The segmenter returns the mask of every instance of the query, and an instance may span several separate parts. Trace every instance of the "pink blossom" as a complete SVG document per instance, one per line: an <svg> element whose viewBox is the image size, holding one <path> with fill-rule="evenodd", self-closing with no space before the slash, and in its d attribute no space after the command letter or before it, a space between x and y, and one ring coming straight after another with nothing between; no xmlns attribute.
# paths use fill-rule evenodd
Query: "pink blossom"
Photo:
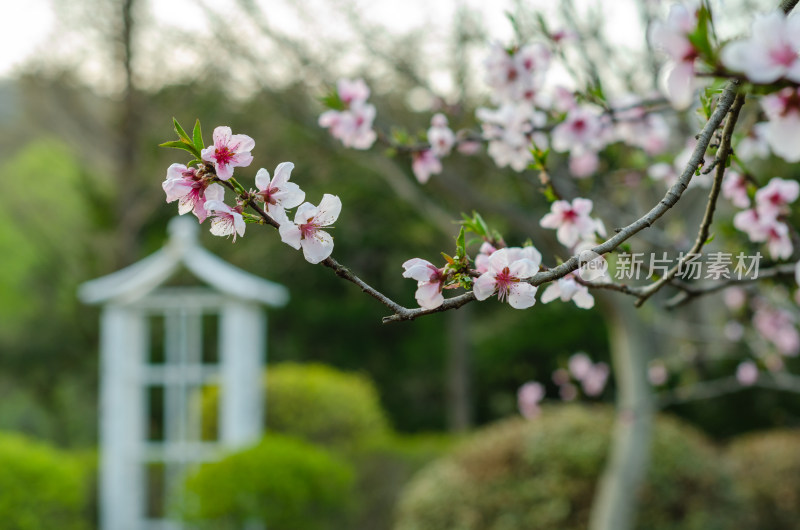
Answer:
<svg viewBox="0 0 800 530"><path fill-rule="evenodd" d="M773 307L763 303L757 306L753 318L753 323L754 327L763 338L775 345L780 353L787 356L797 356L800 351L800 334L797 329L795 316L787 310Z"/></svg>
<svg viewBox="0 0 800 530"><path fill-rule="evenodd" d="M220 200L208 200L205 204L205 209L214 217L211 222L210 231L213 235L220 236L228 236L233 235L233 242L236 241L237 234L242 237L245 232L246 225L242 215L242 207L238 205L234 207L229 206Z"/></svg>
<svg viewBox="0 0 800 530"><path fill-rule="evenodd" d="M516 171L520 172L527 168L533 157L531 153L531 139L536 127L542 127L546 121L546 116L540 112L535 111L532 106L525 104L515 104L507 103L496 109L480 108L476 109L476 116L481 123L483 138L489 141L488 152L498 167L504 167L509 166Z"/></svg>
<svg viewBox="0 0 800 530"><path fill-rule="evenodd" d="M769 156L770 152L769 143L766 136L769 126L768 122L759 122L754 125L749 132L739 143L735 149L737 156L743 160L749 160L755 158L765 158Z"/></svg>
<svg viewBox="0 0 800 530"><path fill-rule="evenodd" d="M781 78L785 78L800 83L800 17L786 17L781 11L756 16L752 28L752 34L749 38L731 43L724 48L721 55L722 63L731 70L744 72L748 79L756 83L771 83Z"/></svg>
<svg viewBox="0 0 800 530"><path fill-rule="evenodd" d="M485 300L497 292L499 301L508 300L509 305L517 309L525 309L535 304L535 295L537 288L524 281L537 273L540 263L528 258L517 259L512 261L513 252L509 249L503 248L493 253L489 259L488 270L475 280L472 288L477 300Z"/></svg>
<svg viewBox="0 0 800 530"><path fill-rule="evenodd" d="M415 294L415 298L420 306L425 309L433 309L440 306L444 300L442 293L444 279L443 270L438 268L428 261L418 258L414 258L407 261L402 265L405 270L402 277L414 279L418 281L418 288Z"/></svg>
<svg viewBox="0 0 800 530"><path fill-rule="evenodd" d="M800 185L796 181L783 179L776 177L771 179L767 185L757 191L755 196L756 208L761 216L774 218L783 214L788 213L788 205L796 201L800 192Z"/></svg>
<svg viewBox="0 0 800 530"><path fill-rule="evenodd" d="M350 106L354 104L366 102L370 94L370 89L363 79L359 79L351 80L342 78L337 81L337 91L339 98L346 106Z"/></svg>
<svg viewBox="0 0 800 530"><path fill-rule="evenodd" d="M743 308L747 300L747 296L745 290L740 287L728 287L723 294L723 299L726 306L732 311L737 311L742 308Z"/></svg>
<svg viewBox="0 0 800 530"><path fill-rule="evenodd" d="M559 200L552 203L550 212L541 219L540 224L543 228L557 229L557 240L566 247L573 247L581 239L592 238L599 227L596 221L589 217L593 206L592 201L588 199L576 198L571 203L564 200Z"/></svg>
<svg viewBox="0 0 800 530"><path fill-rule="evenodd" d="M737 213L733 219L733 224L735 228L746 233L751 241L756 242L763 242L767 240L770 225L774 220L770 217L766 217L762 215L755 209L748 209Z"/></svg>
<svg viewBox="0 0 800 530"><path fill-rule="evenodd" d="M626 144L643 149L648 155L656 155L662 153L667 149L672 132L665 118L661 114L650 113L644 114L642 107L631 109L639 113L626 112L624 117L617 116L616 134Z"/></svg>
<svg viewBox="0 0 800 530"><path fill-rule="evenodd" d="M572 300L578 308L587 309L591 309L594 305L594 299L585 285L580 285L571 274L561 278L547 286L541 297L541 303L546 304L558 298L565 302Z"/></svg>
<svg viewBox="0 0 800 530"><path fill-rule="evenodd" d="M318 122L321 127L328 128L332 136L340 140L344 146L361 150L369 149L378 137L372 127L376 113L375 106L361 101L354 101L346 111L328 110L320 116Z"/></svg>
<svg viewBox="0 0 800 530"><path fill-rule="evenodd" d="M431 146L431 150L433 154L440 158L449 155L452 148L455 143L455 135L448 125L447 117L443 114L439 113L433 116L430 127L427 132L427 139Z"/></svg>
<svg viewBox="0 0 800 530"><path fill-rule="evenodd" d="M767 245L771 256L775 259L789 259L793 251L793 245L789 233L788 225L779 221L774 221L768 226L767 237Z"/></svg>
<svg viewBox="0 0 800 530"><path fill-rule="evenodd" d="M552 102L552 108L560 113L565 113L571 110L577 106L577 103L573 92L565 87L559 85L553 89Z"/></svg>
<svg viewBox="0 0 800 530"><path fill-rule="evenodd" d="M756 209L749 209L738 213L734 216L733 223L735 228L746 233L752 242L766 242L770 253L774 259L787 259L792 255L793 247L787 225L768 214L762 214Z"/></svg>
<svg viewBox="0 0 800 530"><path fill-rule="evenodd" d="M759 371L757 365L751 361L744 361L737 366L736 377L740 385L745 386L752 386L757 382L759 375Z"/></svg>
<svg viewBox="0 0 800 530"><path fill-rule="evenodd" d="M322 229L333 224L337 220L342 208L342 203L338 196L325 194L317 207L307 201L299 207L295 215L294 222L289 221L285 213L277 219L280 224L279 233L282 241L296 249L302 248L305 259L313 264L319 263L331 255L334 245L332 236Z"/></svg>
<svg viewBox="0 0 800 530"><path fill-rule="evenodd" d="M574 149L571 153L569 159L569 164L570 172L572 176L579 179L588 177L594 174L597 170L599 166L599 158L596 152L589 150Z"/></svg>
<svg viewBox="0 0 800 530"><path fill-rule="evenodd" d="M518 406L520 412L526 419L532 419L538 416L540 412L539 402L545 397L545 389L539 382L527 382L520 387L517 394Z"/></svg>
<svg viewBox="0 0 800 530"><path fill-rule="evenodd" d="M666 94L673 106L680 109L687 108L691 103L695 85L695 60L698 56L698 52L689 39L689 34L695 30L697 23L697 16L695 10L690 11L686 6L679 4L674 4L671 9L665 22L658 22L654 25L650 36L652 43L666 53L670 59L662 69L661 76L666 87Z"/></svg>
<svg viewBox="0 0 800 530"><path fill-rule="evenodd" d="M218 179L227 180L233 176L233 167L246 167L252 162L253 158L250 152L254 147L255 143L251 137L241 134L233 135L229 126L216 127L213 133L214 145L201 150L201 157L205 162L213 163Z"/></svg>
<svg viewBox="0 0 800 530"><path fill-rule="evenodd" d="M301 204L305 198L305 193L300 189L298 185L289 181L294 164L290 162L283 162L276 167L274 176L270 182L270 174L266 169L262 168L257 172L255 179L255 184L259 191L255 193L256 197L264 203L270 215L274 215L278 209L293 208Z"/></svg>
<svg viewBox="0 0 800 530"><path fill-rule="evenodd" d="M483 242L479 250L479 254L475 257L475 266L477 271L482 274L488 271L488 267L489 257L498 249L487 242Z"/></svg>
<svg viewBox="0 0 800 530"><path fill-rule="evenodd" d="M465 156L471 156L476 154L480 151L482 146L481 142L472 140L463 140L458 143L457 148L457 152Z"/></svg>
<svg viewBox="0 0 800 530"><path fill-rule="evenodd" d="M432 174L439 174L442 170L442 166L441 162L433 152L432 150L427 149L425 150L414 153L412 159L412 170L419 183L426 184Z"/></svg>
<svg viewBox="0 0 800 530"><path fill-rule="evenodd" d="M166 179L162 184L168 203L179 200L179 214L183 215L191 210L201 223L206 219L207 213L205 206L206 201L214 200L221 201L224 197L224 189L220 185L209 180L198 177L196 169L175 163L168 168Z"/></svg>
<svg viewBox="0 0 800 530"><path fill-rule="evenodd" d="M569 111L564 121L555 127L552 134L552 146L555 151L562 152L570 151L577 147L582 147L586 150L596 151L602 148L606 142L606 136L605 125L600 114L591 107L583 105Z"/></svg>
<svg viewBox="0 0 800 530"><path fill-rule="evenodd" d="M589 356L581 351L570 356L568 363L569 371L577 381L581 381L588 375L592 368L593 364Z"/></svg>
<svg viewBox="0 0 800 530"><path fill-rule="evenodd" d="M774 153L789 162L795 162L800 161L800 88L787 87L777 93L763 97L761 103L768 119L765 135L770 147Z"/></svg>
<svg viewBox="0 0 800 530"><path fill-rule="evenodd" d="M538 98L540 89L551 55L545 46L538 44L526 45L517 49L507 50L498 43L494 43L491 47L490 53L484 63L486 70L486 82L492 89L492 100L498 103L527 101L534 104Z"/></svg>
<svg viewBox="0 0 800 530"><path fill-rule="evenodd" d="M596 397L600 395L605 387L610 371L609 367L606 363L600 362L601 363L594 364L586 375L581 381L581 385L584 392L587 396Z"/></svg>
<svg viewBox="0 0 800 530"><path fill-rule="evenodd" d="M655 361L649 364L648 371L648 381L655 386L660 386L666 383L668 379L668 371L666 367L663 362Z"/></svg>
<svg viewBox="0 0 800 530"><path fill-rule="evenodd" d="M722 195L731 201L733 205L739 208L746 208L750 206L750 200L747 191L747 181L744 176L737 172L733 171L728 171L722 183Z"/></svg>

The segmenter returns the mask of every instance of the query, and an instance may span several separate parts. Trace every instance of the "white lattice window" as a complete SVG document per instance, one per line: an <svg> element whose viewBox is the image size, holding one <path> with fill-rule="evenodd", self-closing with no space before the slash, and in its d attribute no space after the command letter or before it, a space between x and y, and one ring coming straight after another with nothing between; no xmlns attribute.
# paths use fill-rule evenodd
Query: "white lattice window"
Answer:
<svg viewBox="0 0 800 530"><path fill-rule="evenodd" d="M237 270L197 245L195 221L179 218L170 225L171 238L165 248L142 261L113 274L84 284L80 293L84 302L104 304L101 322L101 363L100 428L101 458L100 491L101 526L105 530L181 529L180 521L167 517L170 507L179 502L180 484L188 467L217 457L221 448L233 448L251 443L259 439L263 424L262 374L266 351L266 317L262 305L281 306L289 299L285 288ZM219 394L216 432L203 432L201 396L208 387L217 387ZM185 269L206 286L188 287L166 287L162 286L181 269Z"/></svg>

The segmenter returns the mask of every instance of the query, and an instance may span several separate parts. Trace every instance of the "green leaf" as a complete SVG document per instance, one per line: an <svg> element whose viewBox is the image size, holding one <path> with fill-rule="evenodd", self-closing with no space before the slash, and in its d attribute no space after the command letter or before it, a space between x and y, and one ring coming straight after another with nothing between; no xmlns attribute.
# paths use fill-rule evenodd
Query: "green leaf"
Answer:
<svg viewBox="0 0 800 530"><path fill-rule="evenodd" d="M187 143L192 144L192 142L188 135L178 122L176 118L173 117L173 121L174 129L179 138Z"/></svg>
<svg viewBox="0 0 800 530"><path fill-rule="evenodd" d="M704 242L704 245L707 245L711 243L714 239L716 234L714 233L712 233L710 237Z"/></svg>
<svg viewBox="0 0 800 530"><path fill-rule="evenodd" d="M197 119L193 131L193 143L195 147L198 151L202 151L205 147L202 137L202 133L200 121L201 120Z"/></svg>
<svg viewBox="0 0 800 530"><path fill-rule="evenodd" d="M330 92L321 98L320 98L323 105L327 108L340 111L345 110L346 106L339 96L337 90L334 89Z"/></svg>
<svg viewBox="0 0 800 530"><path fill-rule="evenodd" d="M187 151L197 158L200 159L200 154L195 148L192 144L181 141L171 141L160 144L159 143L159 147L165 147L170 148L181 149Z"/></svg>
<svg viewBox="0 0 800 530"><path fill-rule="evenodd" d="M456 259L460 260L462 257L466 256L465 239L465 228L462 224L459 233L456 239Z"/></svg>
<svg viewBox="0 0 800 530"><path fill-rule="evenodd" d="M455 263L455 260L444 252L441 252L441 254L450 266L451 265Z"/></svg>

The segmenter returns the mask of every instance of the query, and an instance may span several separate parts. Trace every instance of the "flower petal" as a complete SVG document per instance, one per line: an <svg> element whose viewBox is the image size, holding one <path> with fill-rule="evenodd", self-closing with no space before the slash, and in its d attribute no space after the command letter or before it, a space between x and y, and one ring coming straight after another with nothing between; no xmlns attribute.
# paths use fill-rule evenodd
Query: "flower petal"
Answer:
<svg viewBox="0 0 800 530"><path fill-rule="evenodd" d="M509 289L508 303L515 309L526 309L534 305L536 301L535 296L537 288L525 282L513 283Z"/></svg>
<svg viewBox="0 0 800 530"><path fill-rule="evenodd" d="M342 208L342 204L340 198L337 196L329 194L325 194L319 205L319 211L315 218L320 226L329 226L337 220Z"/></svg>
<svg viewBox="0 0 800 530"><path fill-rule="evenodd" d="M296 249L300 249L301 245L302 233L298 226L290 222L280 224L279 229L279 234L283 242Z"/></svg>
<svg viewBox="0 0 800 530"><path fill-rule="evenodd" d="M267 190L270 184L270 176L269 172L264 168L262 168L257 171L255 178L255 184L257 188L261 191Z"/></svg>
<svg viewBox="0 0 800 530"><path fill-rule="evenodd" d="M313 264L317 264L331 255L334 245L332 236L325 231L317 230L313 237L302 239L300 242L306 260Z"/></svg>
<svg viewBox="0 0 800 530"><path fill-rule="evenodd" d="M477 300L481 301L490 297L495 291L495 279L493 274L489 273L485 273L478 277L473 284L473 292Z"/></svg>
<svg viewBox="0 0 800 530"><path fill-rule="evenodd" d="M281 188L287 183L290 178L294 165L292 162L282 162L276 167L274 177L272 183L273 187Z"/></svg>
<svg viewBox="0 0 800 530"><path fill-rule="evenodd" d="M426 283L419 286L415 294L415 297L419 305L424 309L434 309L442 305L444 298L438 283Z"/></svg>
<svg viewBox="0 0 800 530"><path fill-rule="evenodd" d="M545 289L541 297L541 303L546 304L560 297L560 288L558 282L553 282Z"/></svg>

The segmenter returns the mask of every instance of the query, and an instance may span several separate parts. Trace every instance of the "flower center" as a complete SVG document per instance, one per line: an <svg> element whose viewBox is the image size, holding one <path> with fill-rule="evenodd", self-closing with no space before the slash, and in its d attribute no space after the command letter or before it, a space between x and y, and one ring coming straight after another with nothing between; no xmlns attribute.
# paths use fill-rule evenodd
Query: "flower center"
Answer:
<svg viewBox="0 0 800 530"><path fill-rule="evenodd" d="M571 209L564 211L563 216L564 222L571 223L575 222L576 218L577 220L578 214L573 210Z"/></svg>
<svg viewBox="0 0 800 530"><path fill-rule="evenodd" d="M784 107L781 113L781 116L787 116L790 112L794 111L796 112L800 111L800 92L790 89L790 94L781 97Z"/></svg>
<svg viewBox="0 0 800 530"><path fill-rule="evenodd" d="M498 297L500 301L504 301L507 298L511 285L520 281L519 279L511 275L510 272L509 267L504 267L502 271L496 274L495 277L496 286L498 291Z"/></svg>
<svg viewBox="0 0 800 530"><path fill-rule="evenodd" d="M792 47L786 43L777 48L770 50L769 54L770 58L776 63L789 68L798 58L798 53L792 49Z"/></svg>
<svg viewBox="0 0 800 530"><path fill-rule="evenodd" d="M316 232L320 228L314 221L314 217L308 219L306 223L300 225L299 228L301 232L301 239L309 239L313 238Z"/></svg>
<svg viewBox="0 0 800 530"><path fill-rule="evenodd" d="M224 146L216 149L214 157L218 164L223 165L228 165L234 157L234 153L226 146Z"/></svg>
<svg viewBox="0 0 800 530"><path fill-rule="evenodd" d="M265 203L272 204L277 204L277 200L272 196L279 191L277 188L270 188L268 185L267 189L259 192L256 195L260 196Z"/></svg>

